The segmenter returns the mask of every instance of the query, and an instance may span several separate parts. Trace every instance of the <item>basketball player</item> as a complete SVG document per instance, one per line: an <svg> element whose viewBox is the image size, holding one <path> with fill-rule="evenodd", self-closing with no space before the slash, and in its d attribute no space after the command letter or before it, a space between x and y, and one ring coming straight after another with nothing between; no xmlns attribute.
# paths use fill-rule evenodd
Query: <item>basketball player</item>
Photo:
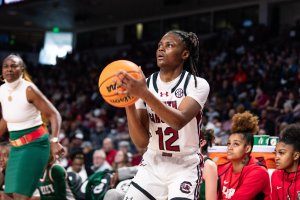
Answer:
<svg viewBox="0 0 300 200"><path fill-rule="evenodd" d="M64 149L58 142L58 135L61 123L61 117L57 110L51 103L31 81L26 71L26 67L24 62L20 56L11 54L4 59L2 66L2 77L5 82L0 88L0 105L1 109L0 120L0 136L7 130L9 131L11 147L5 174L5 192L17 200L28 200L36 188L39 180L48 162L51 141L52 151L52 155L59 155L63 153ZM43 122L41 113L48 119L51 125L51 138L49 143L49 136L48 131Z"/></svg>
<svg viewBox="0 0 300 200"><path fill-rule="evenodd" d="M68 178L66 170L60 165L56 163L56 158L52 155L50 153L50 156L47 167L44 172L42 177L40 179L38 188L41 200L75 200L75 198L68 181Z"/></svg>
<svg viewBox="0 0 300 200"><path fill-rule="evenodd" d="M273 172L271 181L272 183L272 200L300 200L300 165L299 167L300 159L300 124L291 124L284 129L281 134L282 136L276 146L275 153L276 170Z"/></svg>
<svg viewBox="0 0 300 200"><path fill-rule="evenodd" d="M227 148L227 158L230 162L218 166L218 170L220 182L219 195L218 199L225 200L257 200L255 199L264 200L271 200L271 195L270 180L269 175L265 167L256 159L250 155L252 151L254 138L253 134L258 131L258 118L247 111L247 112L235 114L232 119L232 126L230 135L228 139Z"/></svg>
<svg viewBox="0 0 300 200"><path fill-rule="evenodd" d="M125 107L128 121L129 131L132 141L140 148L147 148L140 166L139 170L126 194L125 199L139 200L148 199L164 200L167 199L197 199L199 188L201 181L201 167L203 160L200 151L200 133L199 129L201 120L202 110L209 94L209 86L206 80L197 76L199 49L199 43L198 38L194 33L177 30L166 32L159 42L156 53L157 64L160 70L149 77L146 84L145 79L135 80L127 73L121 70L117 76L121 79L124 88L124 92L140 98L136 105ZM185 69L190 69L192 74L186 71Z"/></svg>

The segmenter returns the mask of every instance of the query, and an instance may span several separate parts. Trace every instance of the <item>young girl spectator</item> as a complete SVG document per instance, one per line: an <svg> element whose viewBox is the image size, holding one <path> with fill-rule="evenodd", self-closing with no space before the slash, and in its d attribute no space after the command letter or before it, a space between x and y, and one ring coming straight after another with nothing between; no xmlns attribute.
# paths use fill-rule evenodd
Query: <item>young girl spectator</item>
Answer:
<svg viewBox="0 0 300 200"><path fill-rule="evenodd" d="M258 131L258 118L247 111L245 112L236 114L233 116L231 132L227 145L227 158L229 162L223 165L218 166L218 171L220 182L219 194L218 199L227 200L227 199L236 200L247 200L262 199L266 200L271 199L271 192L269 175L265 167L260 164L257 159L250 155L253 147L253 134Z"/></svg>
<svg viewBox="0 0 300 200"><path fill-rule="evenodd" d="M280 139L276 146L275 153L276 170L273 172L271 180L272 184L272 200L300 200L300 169L299 165L300 155L300 124L290 124L282 131Z"/></svg>

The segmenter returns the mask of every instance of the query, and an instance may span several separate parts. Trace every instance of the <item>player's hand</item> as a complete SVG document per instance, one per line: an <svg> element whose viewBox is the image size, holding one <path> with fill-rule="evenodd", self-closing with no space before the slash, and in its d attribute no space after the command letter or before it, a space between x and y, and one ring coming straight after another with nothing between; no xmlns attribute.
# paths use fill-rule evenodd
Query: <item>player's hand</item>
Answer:
<svg viewBox="0 0 300 200"><path fill-rule="evenodd" d="M129 74L125 71L124 70L120 70L116 75L116 76L120 81L120 86L124 89L122 90L118 90L117 93L120 94L125 94L135 96L141 98L144 96L146 91L147 91L147 87L145 77L141 69L141 67L139 67L139 72L142 78L140 79L136 79Z"/></svg>
<svg viewBox="0 0 300 200"><path fill-rule="evenodd" d="M65 154L65 150L63 146L58 142L51 142L51 153L54 157L54 158L58 159L63 158L61 157Z"/></svg>

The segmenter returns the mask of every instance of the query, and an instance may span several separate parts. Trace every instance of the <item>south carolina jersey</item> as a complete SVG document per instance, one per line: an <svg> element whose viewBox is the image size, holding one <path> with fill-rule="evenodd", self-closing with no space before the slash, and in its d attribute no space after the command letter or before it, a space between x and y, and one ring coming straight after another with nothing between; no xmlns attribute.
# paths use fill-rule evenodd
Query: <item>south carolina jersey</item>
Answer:
<svg viewBox="0 0 300 200"><path fill-rule="evenodd" d="M143 101L139 100L136 104L136 109L145 109L146 107L149 117L149 130L151 135L149 141L148 148L152 150L168 154L190 154L195 152L199 152L199 146L200 130L199 130L201 119L202 110L199 110L199 114L189 122L181 129L177 131L159 118L149 106L145 105ZM196 86L194 76L184 70L177 78L168 83L161 81L159 73L152 74L147 80L147 84L149 89L160 101L173 108L177 109L184 98L188 96L197 101L202 108L203 108L209 93L209 85L206 80L196 76L197 84Z"/></svg>

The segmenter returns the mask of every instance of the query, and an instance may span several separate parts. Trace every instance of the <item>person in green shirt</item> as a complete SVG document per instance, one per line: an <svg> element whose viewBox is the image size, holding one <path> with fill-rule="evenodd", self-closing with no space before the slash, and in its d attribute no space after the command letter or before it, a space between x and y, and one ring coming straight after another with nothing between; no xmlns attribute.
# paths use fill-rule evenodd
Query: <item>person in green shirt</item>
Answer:
<svg viewBox="0 0 300 200"><path fill-rule="evenodd" d="M60 165L56 163L56 159L51 155L50 156L47 167L44 172L39 182L38 190L39 190L41 200L75 200L75 198L68 181L67 173L65 169Z"/></svg>

